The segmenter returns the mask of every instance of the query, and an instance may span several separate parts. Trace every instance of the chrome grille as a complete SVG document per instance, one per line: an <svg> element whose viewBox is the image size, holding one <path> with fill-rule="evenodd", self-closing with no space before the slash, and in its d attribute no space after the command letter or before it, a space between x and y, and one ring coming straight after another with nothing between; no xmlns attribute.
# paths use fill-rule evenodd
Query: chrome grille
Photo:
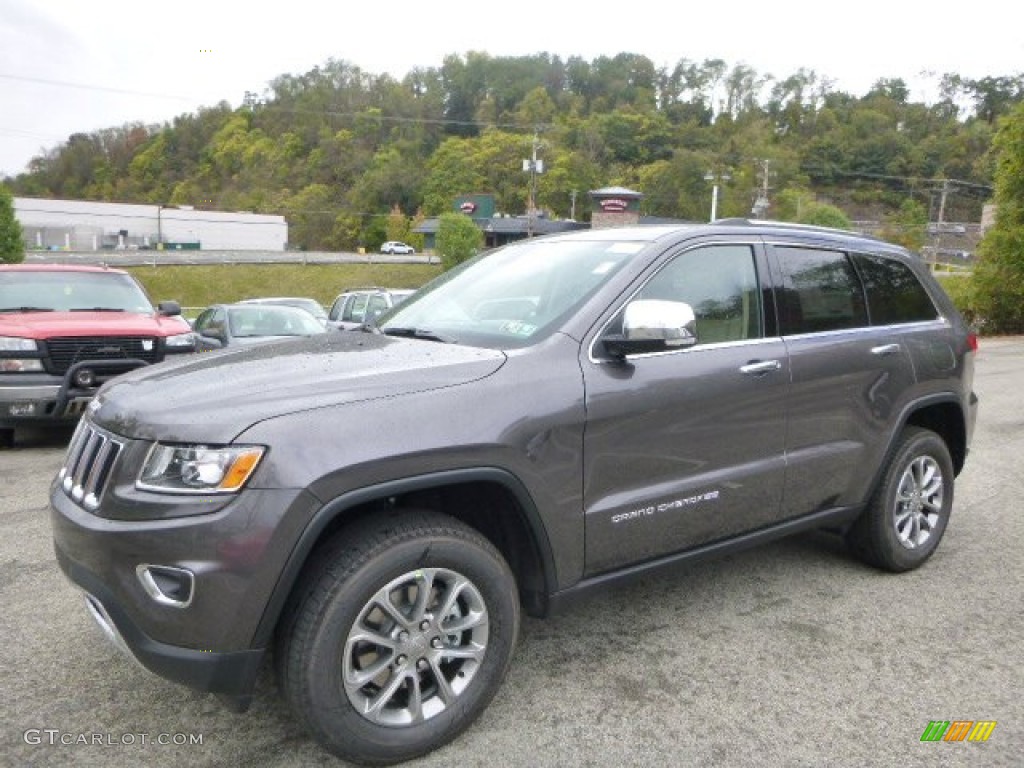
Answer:
<svg viewBox="0 0 1024 768"><path fill-rule="evenodd" d="M154 337L55 337L46 340L46 345L53 368L52 373L63 374L74 363L89 360L140 359L148 363L158 362L158 346Z"/></svg>
<svg viewBox="0 0 1024 768"><path fill-rule="evenodd" d="M58 473L58 481L63 491L74 501L90 511L97 509L105 487L112 474L124 444L100 431L84 418L80 422L69 446L64 465Z"/></svg>

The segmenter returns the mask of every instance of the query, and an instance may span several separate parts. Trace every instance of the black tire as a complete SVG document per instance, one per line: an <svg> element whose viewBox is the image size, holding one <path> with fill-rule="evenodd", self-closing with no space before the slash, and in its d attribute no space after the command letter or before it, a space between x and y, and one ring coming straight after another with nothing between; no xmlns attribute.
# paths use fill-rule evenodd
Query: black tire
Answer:
<svg viewBox="0 0 1024 768"><path fill-rule="evenodd" d="M325 748L341 758L366 765L389 765L425 754L451 741L469 726L490 703L506 674L518 634L520 611L514 576L498 551L477 531L447 516L424 512L406 512L368 520L344 531L320 552L301 581L295 607L280 626L275 660L281 689L293 710ZM382 610L384 594L398 611Z"/></svg>
<svg viewBox="0 0 1024 768"><path fill-rule="evenodd" d="M894 572L903 572L919 567L934 553L948 524L954 496L954 470L947 445L935 432L921 428L908 426L901 435L891 454L880 481L866 509L853 525L846 537L851 550L863 561L882 569Z"/></svg>
<svg viewBox="0 0 1024 768"><path fill-rule="evenodd" d="M13 448L15 443L15 434L13 428L0 428L0 449Z"/></svg>

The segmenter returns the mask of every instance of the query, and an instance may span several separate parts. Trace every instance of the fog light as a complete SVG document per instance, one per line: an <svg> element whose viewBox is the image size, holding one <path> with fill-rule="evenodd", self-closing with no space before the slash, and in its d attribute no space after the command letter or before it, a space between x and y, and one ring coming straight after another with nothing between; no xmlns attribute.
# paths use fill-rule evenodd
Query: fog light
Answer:
<svg viewBox="0 0 1024 768"><path fill-rule="evenodd" d="M10 416L15 417L28 417L35 416L37 412L37 404L33 402L21 402L19 403L13 403L9 404L7 409Z"/></svg>
<svg viewBox="0 0 1024 768"><path fill-rule="evenodd" d="M194 576L192 572L184 568L146 564L141 564L136 567L136 574L147 594L158 603L178 608L186 608L191 604L194 590Z"/></svg>
<svg viewBox="0 0 1024 768"><path fill-rule="evenodd" d="M93 386L96 380L94 372L89 369L81 369L75 373L74 378L76 385L82 388L88 388Z"/></svg>

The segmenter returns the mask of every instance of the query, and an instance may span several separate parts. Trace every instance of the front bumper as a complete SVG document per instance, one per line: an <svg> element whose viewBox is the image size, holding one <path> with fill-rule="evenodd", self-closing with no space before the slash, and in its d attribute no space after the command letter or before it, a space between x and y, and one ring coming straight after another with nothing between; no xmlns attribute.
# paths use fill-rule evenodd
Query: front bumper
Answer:
<svg viewBox="0 0 1024 768"><path fill-rule="evenodd" d="M118 375L149 365L145 360L119 358L111 360L85 360L71 365L63 376L44 373L22 374L0 374L0 427L31 426L44 426L48 424L72 423L79 418L102 384Z"/></svg>
<svg viewBox="0 0 1024 768"><path fill-rule="evenodd" d="M238 700L248 701L264 658L264 649L229 652L206 651L183 648L160 642L148 636L134 624L104 585L69 561L58 549L57 558L66 575L85 591L87 609L108 639L123 652L150 672L198 690L219 694Z"/></svg>
<svg viewBox="0 0 1024 768"><path fill-rule="evenodd" d="M151 672L189 687L230 697L236 708L250 696L266 649L256 641L256 632L294 542L295 531L279 520L288 511L297 512L296 523L315 507L311 497L299 491L248 490L214 513L158 520L111 520L86 512L54 482L49 496L56 558L67 577L86 593L90 611L107 636ZM190 573L193 581L187 604L174 604L155 595L138 573L146 563Z"/></svg>

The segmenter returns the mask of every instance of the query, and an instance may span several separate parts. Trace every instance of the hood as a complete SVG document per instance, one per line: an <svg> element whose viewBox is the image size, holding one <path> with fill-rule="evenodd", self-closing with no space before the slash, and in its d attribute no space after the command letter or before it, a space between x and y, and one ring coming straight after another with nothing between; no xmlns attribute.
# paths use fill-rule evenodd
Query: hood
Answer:
<svg viewBox="0 0 1024 768"><path fill-rule="evenodd" d="M137 370L119 377L102 387L92 407L92 419L99 425L126 436L161 440L228 443L243 430L262 420L296 412L455 386L493 374L506 361L503 352L427 341L353 332L339 332L196 355Z"/></svg>
<svg viewBox="0 0 1024 768"><path fill-rule="evenodd" d="M41 340L54 337L99 336L166 336L189 332L190 328L185 320L179 316L170 316L124 312L63 312L50 311L44 312L0 313L0 334Z"/></svg>

